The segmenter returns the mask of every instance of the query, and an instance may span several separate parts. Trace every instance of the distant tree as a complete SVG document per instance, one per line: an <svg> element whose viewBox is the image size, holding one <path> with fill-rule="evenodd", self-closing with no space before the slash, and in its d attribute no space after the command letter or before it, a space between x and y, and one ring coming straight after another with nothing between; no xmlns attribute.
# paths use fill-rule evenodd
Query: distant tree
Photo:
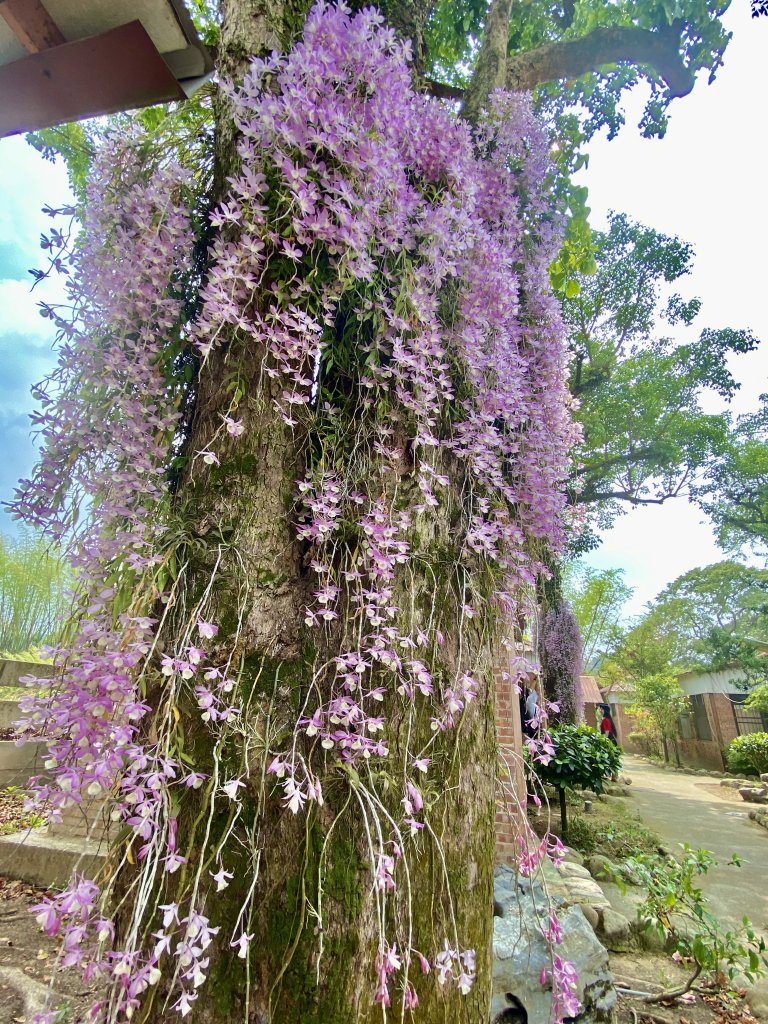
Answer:
<svg viewBox="0 0 768 1024"><path fill-rule="evenodd" d="M649 614L657 630L673 640L673 665L679 669L695 669L715 671L735 665L743 667L746 674L754 677L766 673L765 659L759 656L758 642L768 640L768 571L728 560L699 569L691 570L674 581L660 593Z"/></svg>
<svg viewBox="0 0 768 1024"><path fill-rule="evenodd" d="M599 677L602 686L609 690L615 685L635 681L645 676L651 676L668 670L675 658L675 647L674 638L661 631L656 616L649 612L633 625L628 630L620 639L613 654L602 663L599 670Z"/></svg>
<svg viewBox="0 0 768 1024"><path fill-rule="evenodd" d="M681 764L677 744L678 719L680 715L686 713L690 707L690 702L674 675L667 672L641 678L635 681L632 693L632 702L627 709L631 715L640 712L645 714L662 742L665 760L669 761L669 740L673 743L677 765Z"/></svg>
<svg viewBox="0 0 768 1024"><path fill-rule="evenodd" d="M583 667L586 672L594 672L604 660L616 650L626 632L621 617L623 607L634 591L624 580L624 572L620 569L597 570L576 561L566 567L563 574L563 590L579 625L583 646L582 655Z"/></svg>
<svg viewBox="0 0 768 1024"><path fill-rule="evenodd" d="M607 528L618 515L631 506L662 503L673 497L691 494L729 449L729 417L704 413L699 400L705 390L713 390L728 401L739 387L726 363L729 354L752 351L758 343L749 330L703 329L697 340L681 344L657 335L661 326L691 326L702 306L698 298L687 300L675 291L662 303L663 292L691 272L694 253L688 244L632 221L623 214L611 214L608 232L594 232L595 273L578 275L578 292L563 301L571 348L571 391L580 404L576 415L583 428L583 439L575 453L571 501L586 508L589 528L579 543L582 549L595 543L594 527Z"/></svg>
<svg viewBox="0 0 768 1024"><path fill-rule="evenodd" d="M7 653L23 652L55 640L62 625L68 605L65 592L67 584L67 571L65 562L43 542L29 532L12 538L0 535L0 651Z"/></svg>

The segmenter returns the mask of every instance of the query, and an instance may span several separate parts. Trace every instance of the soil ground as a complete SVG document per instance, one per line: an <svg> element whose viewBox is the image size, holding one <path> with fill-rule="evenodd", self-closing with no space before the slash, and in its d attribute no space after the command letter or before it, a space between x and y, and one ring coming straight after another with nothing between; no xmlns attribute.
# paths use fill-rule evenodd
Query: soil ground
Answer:
<svg viewBox="0 0 768 1024"><path fill-rule="evenodd" d="M75 971L56 971L58 942L41 931L30 908L41 900L46 893L20 882L0 877L0 1021L4 1024L31 1024L33 1017L25 1006L24 993L43 996L43 986L51 989L50 1008L60 1010L62 1024L79 1020L94 1000L93 991L85 987ZM23 983L21 989L12 981L20 977Z"/></svg>
<svg viewBox="0 0 768 1024"><path fill-rule="evenodd" d="M617 1024L757 1024L742 991L732 993L711 991L692 993L692 1001L673 1000L666 1003L647 1004L641 996L619 995L617 1007ZM610 955L610 960L617 984L632 990L653 993L682 984L690 973L667 956L641 952Z"/></svg>

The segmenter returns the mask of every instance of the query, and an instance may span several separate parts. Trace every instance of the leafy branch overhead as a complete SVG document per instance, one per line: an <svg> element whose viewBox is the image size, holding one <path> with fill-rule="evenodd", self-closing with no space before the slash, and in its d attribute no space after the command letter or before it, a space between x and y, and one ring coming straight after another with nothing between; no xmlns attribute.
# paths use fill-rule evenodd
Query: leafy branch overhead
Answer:
<svg viewBox="0 0 768 1024"><path fill-rule="evenodd" d="M593 232L594 273L577 274L575 294L564 298L563 307L569 335L571 394L579 401L576 415L584 434L575 454L571 497L574 504L587 508L590 528L606 527L628 506L660 504L676 496L692 496L703 506L713 501L706 480L727 475L725 462L730 451L736 459L737 446L728 414L705 413L700 400L705 391L715 392L727 403L740 387L729 367L728 356L752 351L759 343L749 329L705 328L690 340L675 342L658 334L666 329L690 332L700 311L701 300L670 291L692 271L693 250L679 239L633 222L622 214L611 214L607 232ZM562 255L555 263L555 273L561 273ZM591 543L589 532L581 541L583 547Z"/></svg>
<svg viewBox="0 0 768 1024"><path fill-rule="evenodd" d="M628 0L611 4L586 0L562 3L540 0L500 0L491 4L487 14L484 0L436 0L428 28L430 74L441 94L459 96L468 85L471 93L477 86L468 73L480 39L487 48L488 25L498 39L498 22L508 11L504 85L512 91L539 90L539 101L563 111L572 103L584 104L590 133L605 124L613 134L624 120L616 107L622 90L642 77L652 89L641 123L645 135L662 135L666 127L666 113L669 102L692 91L698 72L707 70L711 82L721 64L730 35L719 21L730 4L725 0ZM474 79L485 77L488 63L476 62Z"/></svg>

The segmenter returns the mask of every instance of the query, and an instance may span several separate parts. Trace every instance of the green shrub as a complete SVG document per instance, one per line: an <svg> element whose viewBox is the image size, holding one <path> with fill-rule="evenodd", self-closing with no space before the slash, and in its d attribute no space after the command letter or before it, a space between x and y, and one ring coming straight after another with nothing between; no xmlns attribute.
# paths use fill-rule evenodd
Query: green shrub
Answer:
<svg viewBox="0 0 768 1024"><path fill-rule="evenodd" d="M768 772L768 732L757 732L740 736L732 741L727 751L727 758L729 769L739 774L760 774Z"/></svg>
<svg viewBox="0 0 768 1024"><path fill-rule="evenodd" d="M741 924L726 930L711 911L707 897L695 880L718 864L711 852L683 844L681 857L644 856L628 859L627 866L647 890L646 900L638 907L638 917L647 930L654 932L690 962L692 973L686 984L672 993L678 995L690 988L701 973L712 976L715 981L723 976L730 982L742 974L752 983L767 973L766 942L754 931L748 918L744 917ZM741 863L734 853L728 865L737 869Z"/></svg>
<svg viewBox="0 0 768 1024"><path fill-rule="evenodd" d="M555 751L554 755L546 765L537 762L533 767L540 781L553 786L557 789L560 797L561 821L561 838L566 839L567 819L565 791L574 788L589 789L599 794L603 792L603 782L618 772L621 764L621 753L619 747L595 729L582 725L561 725L552 729L551 735Z"/></svg>
<svg viewBox="0 0 768 1024"><path fill-rule="evenodd" d="M642 731L634 731L629 733L628 737L629 741L639 749L640 753L646 756L656 757L660 757L660 748L658 738L654 735L648 732Z"/></svg>

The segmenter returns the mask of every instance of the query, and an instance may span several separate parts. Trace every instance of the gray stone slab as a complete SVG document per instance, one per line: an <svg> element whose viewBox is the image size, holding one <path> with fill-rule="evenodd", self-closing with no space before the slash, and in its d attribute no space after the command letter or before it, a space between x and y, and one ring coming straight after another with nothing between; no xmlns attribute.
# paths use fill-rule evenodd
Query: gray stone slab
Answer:
<svg viewBox="0 0 768 1024"><path fill-rule="evenodd" d="M106 844L100 841L51 835L43 828L0 836L0 875L17 879L44 888L65 886L74 871L82 872L91 878L102 868L106 855Z"/></svg>
<svg viewBox="0 0 768 1024"><path fill-rule="evenodd" d="M502 901L504 917L494 919L494 953L492 1021L508 1007L506 993L513 993L526 1009L529 1024L549 1024L551 1017L551 990L540 982L541 971L551 968L551 952L541 935L539 922L547 920L548 908L542 892L537 895L530 888ZM558 911L563 939L556 951L561 957L574 963L579 977L577 994L583 1007L581 1018L586 1021L601 1021L610 1019L616 998L607 952L598 939L579 906L561 906ZM498 886L495 894L498 901L500 893Z"/></svg>

